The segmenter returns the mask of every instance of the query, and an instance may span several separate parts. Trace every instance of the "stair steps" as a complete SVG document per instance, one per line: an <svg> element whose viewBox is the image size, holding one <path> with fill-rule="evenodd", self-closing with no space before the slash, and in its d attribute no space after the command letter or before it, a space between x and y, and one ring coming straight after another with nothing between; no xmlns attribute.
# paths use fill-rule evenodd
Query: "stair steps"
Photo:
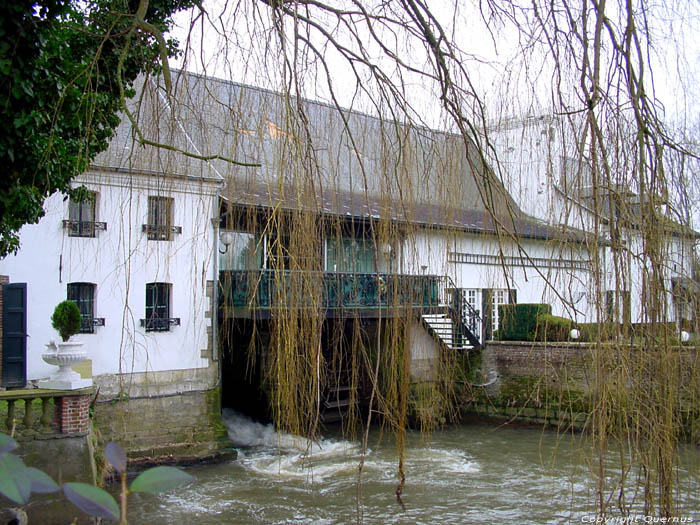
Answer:
<svg viewBox="0 0 700 525"><path fill-rule="evenodd" d="M325 423L332 423L340 421L346 416L350 408L356 401L356 395L354 402L351 395L353 389L347 385L340 385L329 388L322 403L321 410L321 420Z"/></svg>
<svg viewBox="0 0 700 525"><path fill-rule="evenodd" d="M464 336L458 333L455 329L453 320L448 313L435 313L422 316L424 323L428 326L429 330L434 337L438 339L450 349L459 350L468 350L473 348L468 339Z"/></svg>

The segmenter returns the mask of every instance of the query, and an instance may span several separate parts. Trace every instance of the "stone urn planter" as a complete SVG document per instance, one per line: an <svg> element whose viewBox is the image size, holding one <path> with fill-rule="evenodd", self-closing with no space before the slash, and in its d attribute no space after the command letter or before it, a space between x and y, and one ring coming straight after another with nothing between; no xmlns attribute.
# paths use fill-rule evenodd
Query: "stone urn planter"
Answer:
<svg viewBox="0 0 700 525"><path fill-rule="evenodd" d="M51 375L49 379L40 381L38 383L39 388L63 390L73 390L92 386L92 379L83 379L77 372L73 371L71 367L76 364L86 360L88 356L82 342L58 342L52 341L46 345L48 351L42 354L42 359L50 365L59 366L58 371Z"/></svg>
<svg viewBox="0 0 700 525"><path fill-rule="evenodd" d="M42 355L43 361L60 368L46 380L38 381L39 388L63 390L74 390L88 387L92 385L92 379L84 379L76 372L72 370L72 366L87 359L87 352L83 348L83 342L70 341L71 336L79 332L81 320L80 312L76 304L71 301L64 301L56 307L51 318L52 325L59 333L63 341L57 343L53 341L46 345L48 350Z"/></svg>

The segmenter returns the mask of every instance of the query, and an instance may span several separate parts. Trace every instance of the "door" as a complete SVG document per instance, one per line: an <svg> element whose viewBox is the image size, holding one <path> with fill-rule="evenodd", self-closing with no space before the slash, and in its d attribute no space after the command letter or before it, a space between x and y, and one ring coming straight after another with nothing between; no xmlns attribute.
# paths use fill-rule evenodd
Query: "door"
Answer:
<svg viewBox="0 0 700 525"><path fill-rule="evenodd" d="M2 284L3 298L2 320L3 324L2 345L2 385L6 387L24 387L26 383L26 300L27 294L26 283Z"/></svg>

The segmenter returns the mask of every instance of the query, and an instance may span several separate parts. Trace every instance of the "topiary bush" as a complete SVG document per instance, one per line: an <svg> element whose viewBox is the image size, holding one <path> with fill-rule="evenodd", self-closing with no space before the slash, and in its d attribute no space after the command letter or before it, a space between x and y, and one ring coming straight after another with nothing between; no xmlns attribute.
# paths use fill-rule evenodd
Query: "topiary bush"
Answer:
<svg viewBox="0 0 700 525"><path fill-rule="evenodd" d="M621 324L612 322L603 322L599 323L579 323L577 326L581 333L581 337L579 338L579 342L595 342L599 341L604 342L612 341L619 337L623 332L623 327Z"/></svg>
<svg viewBox="0 0 700 525"><path fill-rule="evenodd" d="M515 304L499 305L499 313L500 321L498 333L500 340L509 341L534 341L537 329L537 320L540 315L551 315L551 305L534 303L521 303Z"/></svg>
<svg viewBox="0 0 700 525"><path fill-rule="evenodd" d="M538 316L535 336L535 340L539 341L560 342L569 340L571 330L574 326L574 322L566 318L547 314Z"/></svg>
<svg viewBox="0 0 700 525"><path fill-rule="evenodd" d="M81 327L81 315L78 307L76 303L69 300L65 300L58 304L55 308L51 318L53 328L56 329L64 342L68 341L71 336L79 332Z"/></svg>

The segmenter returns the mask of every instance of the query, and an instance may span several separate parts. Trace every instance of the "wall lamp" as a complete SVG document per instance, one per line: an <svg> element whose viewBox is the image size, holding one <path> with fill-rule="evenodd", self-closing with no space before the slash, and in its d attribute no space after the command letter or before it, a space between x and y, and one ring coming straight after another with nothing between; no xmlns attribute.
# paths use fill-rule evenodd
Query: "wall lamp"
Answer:
<svg viewBox="0 0 700 525"><path fill-rule="evenodd" d="M219 247L219 253L223 254L227 253L229 247L232 243L234 239L234 235L233 232L227 231L222 231L219 236L220 243L224 245L223 251Z"/></svg>

